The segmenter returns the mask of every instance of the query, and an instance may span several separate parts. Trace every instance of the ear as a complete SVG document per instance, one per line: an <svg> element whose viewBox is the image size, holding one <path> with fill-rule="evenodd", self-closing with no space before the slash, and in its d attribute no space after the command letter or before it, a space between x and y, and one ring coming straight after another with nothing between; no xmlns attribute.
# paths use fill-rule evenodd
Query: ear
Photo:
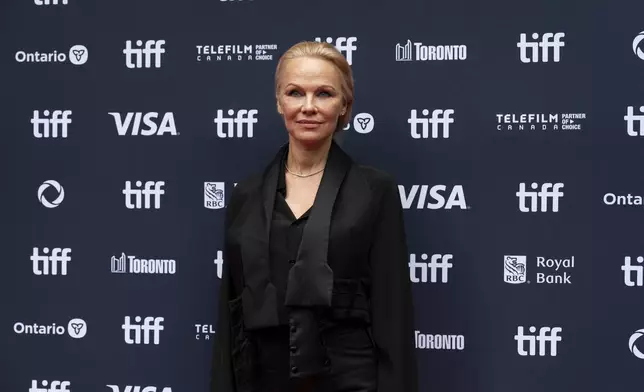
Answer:
<svg viewBox="0 0 644 392"><path fill-rule="evenodd" d="M281 116L283 113L279 99L277 99L277 111Z"/></svg>

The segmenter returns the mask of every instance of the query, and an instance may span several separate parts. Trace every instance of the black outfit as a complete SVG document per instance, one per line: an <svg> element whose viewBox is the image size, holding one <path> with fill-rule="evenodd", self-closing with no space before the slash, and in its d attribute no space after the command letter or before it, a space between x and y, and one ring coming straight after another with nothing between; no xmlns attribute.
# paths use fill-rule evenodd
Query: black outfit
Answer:
<svg viewBox="0 0 644 392"><path fill-rule="evenodd" d="M241 182L234 188L226 212L223 274L214 347L211 392L404 392L417 392L417 376L413 331L413 303L407 263L408 257L400 199L395 181L382 171L356 164L333 142L314 204L302 217L296 220L285 200L284 164L289 144L284 145L262 174Z"/></svg>

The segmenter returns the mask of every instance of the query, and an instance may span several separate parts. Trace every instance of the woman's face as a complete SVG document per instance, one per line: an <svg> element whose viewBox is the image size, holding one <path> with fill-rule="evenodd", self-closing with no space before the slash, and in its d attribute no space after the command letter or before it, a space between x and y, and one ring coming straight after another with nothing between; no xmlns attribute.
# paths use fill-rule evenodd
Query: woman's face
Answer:
<svg viewBox="0 0 644 392"><path fill-rule="evenodd" d="M341 90L341 77L340 73L333 64L325 60L307 57L302 57L288 60L284 63L279 80L279 90L277 96L278 110L284 119L286 127L291 137L306 144L317 144L325 141L334 134L339 116L344 113L346 107Z"/></svg>

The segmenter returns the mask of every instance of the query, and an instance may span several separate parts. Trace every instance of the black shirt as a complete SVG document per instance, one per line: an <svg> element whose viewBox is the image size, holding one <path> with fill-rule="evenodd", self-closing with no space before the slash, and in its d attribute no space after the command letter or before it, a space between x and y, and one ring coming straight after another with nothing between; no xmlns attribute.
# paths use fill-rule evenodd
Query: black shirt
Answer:
<svg viewBox="0 0 644 392"><path fill-rule="evenodd" d="M270 263L271 279L277 290L277 294L278 304L283 304L285 300L286 289L289 271L291 267L295 262L302 237L303 232L309 217L311 209L307 210L301 217L296 218L286 201L286 184L285 175L284 158L280 166L275 202L270 233ZM285 307L280 306L278 310L278 316L281 324L288 324L288 315Z"/></svg>

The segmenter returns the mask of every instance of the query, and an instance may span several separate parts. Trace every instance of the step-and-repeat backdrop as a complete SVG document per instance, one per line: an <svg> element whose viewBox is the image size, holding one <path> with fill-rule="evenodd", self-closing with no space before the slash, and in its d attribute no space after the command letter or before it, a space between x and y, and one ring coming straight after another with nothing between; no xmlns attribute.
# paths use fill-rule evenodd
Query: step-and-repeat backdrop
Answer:
<svg viewBox="0 0 644 392"><path fill-rule="evenodd" d="M416 301L416 343L422 391L497 392L641 391L644 385L644 242L642 154L644 147L644 4L640 1L430 1L156 0L9 0L0 5L1 184L0 390L10 392L203 392L207 390L219 284L222 268L222 220L233 184L262 169L287 137L274 103L273 76L278 58L288 47L302 40L326 41L336 46L353 66L356 84L355 116L337 140L356 161L388 171L397 177L408 232L409 272Z"/></svg>

